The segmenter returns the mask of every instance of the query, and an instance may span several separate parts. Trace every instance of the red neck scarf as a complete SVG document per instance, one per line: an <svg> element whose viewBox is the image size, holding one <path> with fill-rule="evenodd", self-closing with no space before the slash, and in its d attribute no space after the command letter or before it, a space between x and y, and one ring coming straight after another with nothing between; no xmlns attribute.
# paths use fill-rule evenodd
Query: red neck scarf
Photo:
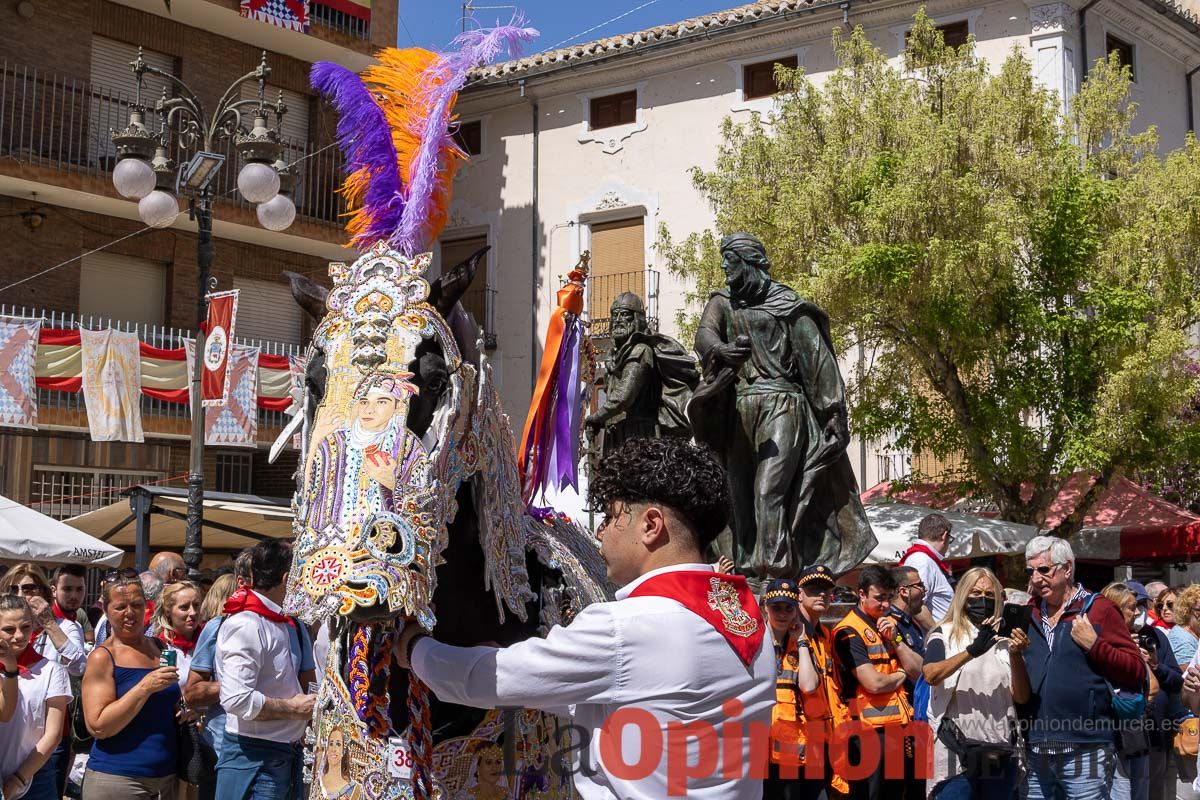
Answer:
<svg viewBox="0 0 1200 800"><path fill-rule="evenodd" d="M944 557L922 542L918 541L912 544L899 561L899 565L904 565L909 557L916 553L922 553L928 556L935 563L948 579L951 577L951 573L944 562Z"/></svg>
<svg viewBox="0 0 1200 800"><path fill-rule="evenodd" d="M249 612L257 614L270 621L295 626L294 619L268 608L258 594L253 591L248 587L240 587L235 592L225 603L223 610L226 615L231 615L243 612Z"/></svg>
<svg viewBox="0 0 1200 800"><path fill-rule="evenodd" d="M749 666L761 647L766 627L757 603L744 577L736 575L724 575L709 571L680 570L662 573L643 582L630 592L629 597L650 596L665 597L676 601L711 624L726 640L744 663Z"/></svg>
<svg viewBox="0 0 1200 800"><path fill-rule="evenodd" d="M32 632L26 648L18 658L18 668L27 670L27 668L39 663L44 657L39 652L34 649L34 642L43 630L39 629L36 631Z"/></svg>
<svg viewBox="0 0 1200 800"><path fill-rule="evenodd" d="M52 604L52 611L56 620L70 620L75 621L76 619L75 615L69 615L61 609L56 600Z"/></svg>
<svg viewBox="0 0 1200 800"><path fill-rule="evenodd" d="M191 654L195 648L198 641L199 635L203 626L199 626L195 632L192 639L188 639L174 631L164 630L160 631L159 638L165 642L167 646L180 651L186 654Z"/></svg>
<svg viewBox="0 0 1200 800"><path fill-rule="evenodd" d="M155 609L155 601L151 600L147 600L143 624L145 628L149 628Z"/></svg>

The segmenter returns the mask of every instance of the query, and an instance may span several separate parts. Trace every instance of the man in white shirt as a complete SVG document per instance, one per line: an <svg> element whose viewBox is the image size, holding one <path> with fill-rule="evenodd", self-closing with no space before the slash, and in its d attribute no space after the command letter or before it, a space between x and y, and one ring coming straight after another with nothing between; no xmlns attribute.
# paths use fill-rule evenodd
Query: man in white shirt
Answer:
<svg viewBox="0 0 1200 800"><path fill-rule="evenodd" d="M217 766L216 796L225 800L289 800L301 793L301 740L313 710L314 696L303 693L299 677L299 660L291 647L293 619L283 615L281 607L286 591L286 578L293 558L288 543L269 539L254 546L251 556L251 587L240 587L224 606L226 616L218 633L214 666L221 704L227 713L226 734Z"/></svg>
<svg viewBox="0 0 1200 800"><path fill-rule="evenodd" d="M634 439L604 460L590 484L590 500L607 515L597 533L611 582L623 586L614 601L586 606L567 627L554 627L545 639L531 639L506 648L448 646L424 635L417 623L409 623L396 644L396 657L444 701L481 708L534 707L571 718L574 784L584 800L686 797L704 800L755 800L761 797L774 693L775 659L762 617L744 577L718 574L703 555L727 521L729 504L725 472L710 452L678 438Z"/></svg>
<svg viewBox="0 0 1200 800"><path fill-rule="evenodd" d="M900 565L913 568L918 572L926 591L923 609L913 617L924 630L928 631L943 620L948 612L954 591L951 573L944 559L952 541L951 524L942 514L934 513L922 518L918 528L918 538L899 561Z"/></svg>

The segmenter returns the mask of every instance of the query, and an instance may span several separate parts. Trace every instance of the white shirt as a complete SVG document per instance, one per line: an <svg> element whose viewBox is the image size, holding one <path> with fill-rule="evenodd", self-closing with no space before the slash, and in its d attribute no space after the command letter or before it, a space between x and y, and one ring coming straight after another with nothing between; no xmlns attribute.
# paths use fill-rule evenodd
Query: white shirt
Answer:
<svg viewBox="0 0 1200 800"><path fill-rule="evenodd" d="M246 611L227 616L218 631L214 669L220 689L220 703L227 713L226 728L229 735L239 735L283 743L291 743L300 740L308 723L307 719L291 719L255 721L267 698L288 699L301 693L297 671L291 655L289 624L270 621L258 614ZM256 592L267 608L282 614L281 607Z"/></svg>
<svg viewBox="0 0 1200 800"><path fill-rule="evenodd" d="M34 649L47 659L65 667L70 675L77 677L83 676L88 654L84 646L84 636L82 626L77 621L68 619L57 619L57 623L67 639L61 651L55 647L48 634L44 631L38 636L34 643Z"/></svg>
<svg viewBox="0 0 1200 800"><path fill-rule="evenodd" d="M943 562L940 557L935 561L933 557L921 551L915 551L904 560L904 565L917 570L926 589L924 603L929 609L935 624L940 623L948 613L954 591L942 568Z"/></svg>
<svg viewBox="0 0 1200 800"><path fill-rule="evenodd" d="M584 800L609 798L661 800L669 795L665 732L669 723L709 723L718 734L711 741L716 767L705 776L686 779L686 797L703 800L758 800L762 791L762 778L723 779L724 736L741 739L741 775L750 775L750 727L761 731L762 742L754 749L765 757L767 732L774 702L775 658L769 632L764 630L763 645L748 668L714 626L676 601L662 597L628 597L637 586L654 575L677 570L713 571L708 564L682 564L649 572L620 590L615 601L586 606L567 627L554 627L545 639L534 638L500 650L489 647L457 648L423 638L413 648L413 671L444 701L481 708L528 707L568 716L580 730L571 736L575 786ZM636 765L644 756L655 769L641 779L619 778L601 758L601 726L618 710L648 711L656 722L646 755L638 746L640 729L634 723L621 727L621 754L625 765ZM736 698L744 707L727 730L722 704ZM701 755L697 737L688 737L688 764L698 764ZM594 773L590 776L580 769L584 756ZM580 747L584 731L590 746ZM632 721L631 711L621 716Z"/></svg>
<svg viewBox="0 0 1200 800"><path fill-rule="evenodd" d="M71 698L70 679L64 666L49 660L40 660L18 679L18 702L13 716L8 723L0 723L0 777L6 778L16 771L32 752L45 731L46 719L46 704L49 699L58 697Z"/></svg>

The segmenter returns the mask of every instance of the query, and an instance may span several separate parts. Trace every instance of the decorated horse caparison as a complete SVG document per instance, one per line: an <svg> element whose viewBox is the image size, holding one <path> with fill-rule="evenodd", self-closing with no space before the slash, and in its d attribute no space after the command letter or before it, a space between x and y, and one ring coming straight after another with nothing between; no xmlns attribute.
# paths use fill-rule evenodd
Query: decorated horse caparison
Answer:
<svg viewBox="0 0 1200 800"><path fill-rule="evenodd" d="M295 274L290 276L297 301L319 320L307 358L305 392L296 421L302 453L297 474L294 557L285 609L308 624L319 624L317 651L327 648L306 754L309 800L409 798L573 797L570 776L551 767L555 752L563 746L556 718L530 710L511 715L440 703L405 670L391 668L397 627L412 618L450 644L513 643L566 622L586 604L608 598L603 564L593 537L555 512L530 511L524 502L513 437L478 340L478 328L457 302L475 276L482 252L429 281L430 254L421 252L444 225L454 161L463 157L448 133L449 115L468 68L495 55L501 42L529 34L518 28L470 34L460 53L438 58L424 51L384 51L380 66L358 76L329 63L314 67L314 84L339 110L338 141L347 155L349 177L343 188L353 215L349 227L362 254L353 264L330 264L331 290Z"/></svg>

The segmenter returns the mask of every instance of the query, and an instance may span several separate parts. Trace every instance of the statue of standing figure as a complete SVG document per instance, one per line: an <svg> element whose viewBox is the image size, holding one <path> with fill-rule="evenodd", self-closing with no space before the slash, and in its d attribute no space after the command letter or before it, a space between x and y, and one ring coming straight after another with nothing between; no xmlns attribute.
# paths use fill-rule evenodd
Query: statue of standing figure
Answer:
<svg viewBox="0 0 1200 800"><path fill-rule="evenodd" d="M677 436L690 437L691 432L686 413L687 404L700 379L693 356L675 339L649 330L643 302L636 294L625 292L615 298L610 309L610 326L613 342L612 350L606 360L605 400L602 406L584 421L590 431L603 430L602 456L613 452L630 439L642 437Z"/></svg>
<svg viewBox="0 0 1200 800"><path fill-rule="evenodd" d="M758 581L795 576L805 565L824 564L837 575L858 565L877 542L858 496L858 488L846 450L850 439L845 394L825 312L770 277L771 264L762 241L744 232L725 237L720 245L727 288L713 293L704 309L694 345L704 367L704 377L687 410L697 440L708 444L724 458L730 482L732 506L731 536L722 536L717 545L743 575Z"/></svg>

